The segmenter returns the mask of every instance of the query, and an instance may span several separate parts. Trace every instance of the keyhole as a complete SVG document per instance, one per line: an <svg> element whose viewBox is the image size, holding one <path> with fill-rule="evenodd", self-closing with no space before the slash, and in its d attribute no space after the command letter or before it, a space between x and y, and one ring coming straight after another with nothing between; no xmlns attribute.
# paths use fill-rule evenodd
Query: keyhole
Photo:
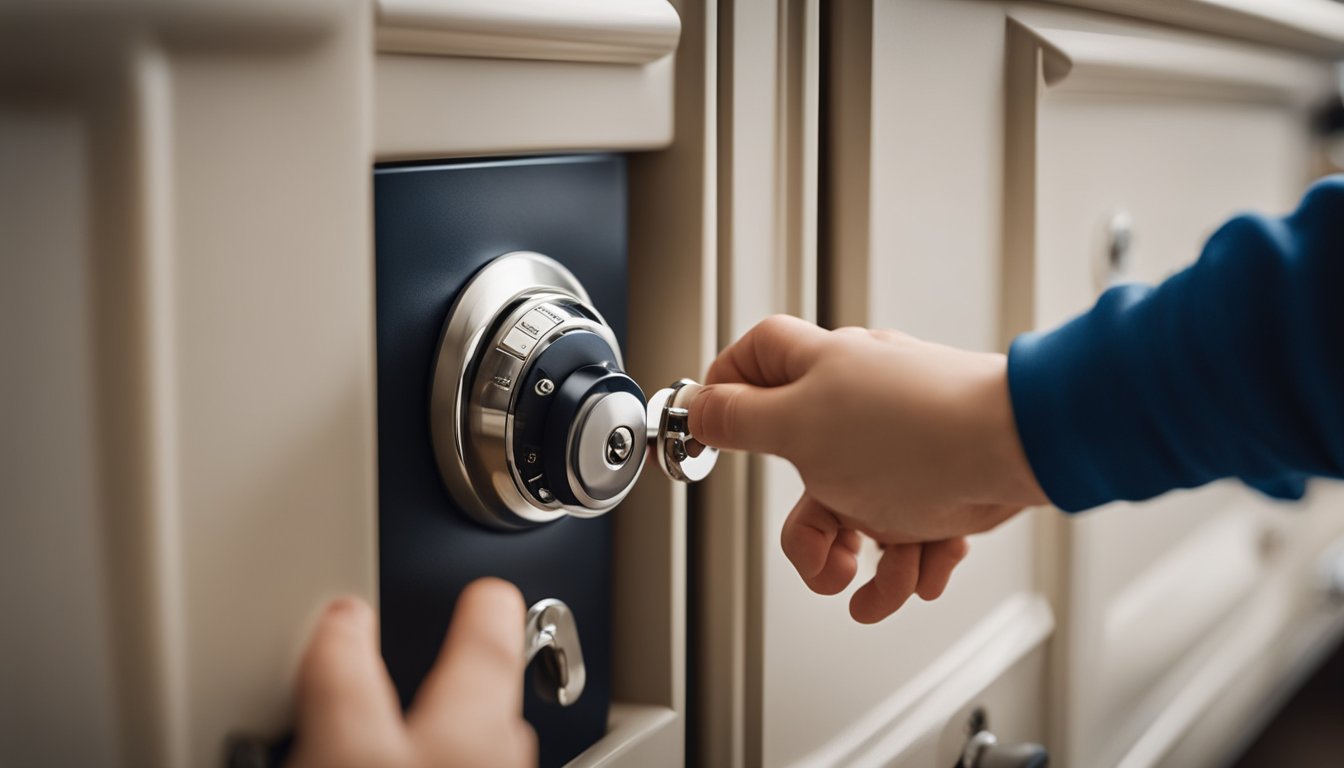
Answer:
<svg viewBox="0 0 1344 768"><path fill-rule="evenodd" d="M543 700L552 703L569 703L560 701L560 694L570 683L566 656L563 650L552 645L544 648L537 655L533 678L534 689Z"/></svg>
<svg viewBox="0 0 1344 768"><path fill-rule="evenodd" d="M607 439L606 450L606 459L609 464L615 467L623 465L628 459L632 452L633 442L633 433L629 428L622 426L612 431Z"/></svg>

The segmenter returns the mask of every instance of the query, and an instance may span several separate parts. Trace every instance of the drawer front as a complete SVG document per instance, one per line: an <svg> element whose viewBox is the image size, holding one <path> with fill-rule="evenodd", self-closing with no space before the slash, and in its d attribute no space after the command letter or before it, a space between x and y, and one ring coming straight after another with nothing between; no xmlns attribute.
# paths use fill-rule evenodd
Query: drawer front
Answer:
<svg viewBox="0 0 1344 768"><path fill-rule="evenodd" d="M1158 282L1194 261L1207 237L1228 217L1245 210L1280 213L1290 209L1308 181L1307 88L1317 75L1293 60L1214 44L1118 33L1038 27L1010 20L1009 160L1005 311L1014 329L1054 326L1087 308L1114 281ZM1173 691L1198 672L1204 648L1263 579L1271 503L1230 481L1140 504L1121 504L1059 521L1066 565L1061 587L1070 622L1059 669L1067 765L1112 765L1161 717Z"/></svg>

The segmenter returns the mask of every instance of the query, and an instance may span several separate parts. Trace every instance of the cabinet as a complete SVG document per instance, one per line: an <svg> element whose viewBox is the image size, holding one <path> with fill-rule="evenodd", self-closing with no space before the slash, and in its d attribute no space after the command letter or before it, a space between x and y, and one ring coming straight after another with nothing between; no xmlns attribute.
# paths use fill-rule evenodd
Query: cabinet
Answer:
<svg viewBox="0 0 1344 768"><path fill-rule="evenodd" d="M1314 175L1308 115L1332 84L1330 62L1344 53L1344 8L1328 0L1079 0L1047 4L977 0L492 2L327 0L293 5L205 0L189 8L126 0L92 14L79 3L15 0L0 13L0 181L7 196L0 236L6 370L0 371L8 460L0 470L0 599L18 637L4 676L0 743L22 764L213 765L230 734L278 735L291 723L291 678L317 607L334 594L397 592L384 606L393 629L418 610L384 569L401 551L379 550L380 462L404 455L380 448L373 168L600 152L622 155L628 171L628 254L626 363L637 381L662 383L704 368L718 350L768 313L786 311L825 323L887 326L973 350L1002 349L1015 332L1056 323L1089 305L1110 278L1156 280L1189 261L1217 222L1240 208L1284 211ZM1003 740L1042 740L1064 766L1213 765L1344 627L1344 614L1319 594L1316 557L1344 534L1344 494L1322 483L1305 505L1286 511L1231 484L1070 518L1039 509L979 538L941 601L913 604L876 628L851 624L842 601L809 594L776 547L780 522L801 489L790 466L766 457L725 456L710 483L691 491L650 476L602 524L609 541L610 717L591 725L575 765L953 765L977 710Z"/></svg>

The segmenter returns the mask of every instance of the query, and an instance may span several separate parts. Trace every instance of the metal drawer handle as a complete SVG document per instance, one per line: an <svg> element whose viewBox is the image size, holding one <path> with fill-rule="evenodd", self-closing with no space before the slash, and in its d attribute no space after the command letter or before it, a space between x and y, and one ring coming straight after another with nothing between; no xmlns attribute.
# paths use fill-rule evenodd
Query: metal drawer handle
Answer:
<svg viewBox="0 0 1344 768"><path fill-rule="evenodd" d="M981 730L972 736L968 741L958 764L959 768L1048 768L1048 753L1043 746L1033 743L1026 743L1007 745L999 743L997 737L987 730Z"/></svg>
<svg viewBox="0 0 1344 768"><path fill-rule="evenodd" d="M966 732L970 734L955 768L1047 768L1049 761L1048 751L1042 745L1034 743L1004 744L990 731L986 712L978 707L971 715Z"/></svg>
<svg viewBox="0 0 1344 768"><path fill-rule="evenodd" d="M533 677L537 692L546 700L565 706L572 704L582 695L586 681L586 673L577 626L572 611L562 600L548 598L538 602L529 609L526 620L525 639L526 659L529 663L540 654L541 658Z"/></svg>

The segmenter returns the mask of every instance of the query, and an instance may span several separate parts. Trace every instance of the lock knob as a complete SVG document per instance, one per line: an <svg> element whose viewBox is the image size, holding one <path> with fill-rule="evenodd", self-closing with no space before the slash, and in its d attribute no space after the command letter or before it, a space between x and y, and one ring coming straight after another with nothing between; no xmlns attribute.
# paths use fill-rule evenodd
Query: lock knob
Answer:
<svg viewBox="0 0 1344 768"><path fill-rule="evenodd" d="M446 486L465 513L487 526L518 530L567 516L592 517L612 509L630 492L649 455L644 443L655 443L658 464L671 478L688 482L701 479L713 464L715 453L696 442L687 429L687 408L697 386L686 380L658 393L651 409L640 387L625 373L617 339L573 274L547 256L517 251L494 259L468 282L449 311L436 361L430 411L434 452Z"/></svg>
<svg viewBox="0 0 1344 768"><path fill-rule="evenodd" d="M563 457L547 464L549 483L563 504L582 505L585 509L606 509L627 493L643 466L643 456L632 457L630 436L643 427L646 419L646 405L642 392L630 377L605 365L585 366L570 374L559 387L546 419L545 449L549 456ZM621 446L619 457L613 445Z"/></svg>
<svg viewBox="0 0 1344 768"><path fill-rule="evenodd" d="M624 493L586 467L581 483L577 463L569 460L571 447L603 455L587 432L570 435L575 419L592 417L594 426L620 404L628 415L628 401L618 400L598 410L598 403L621 391L643 403L641 390L625 375L617 339L573 274L547 256L517 251L500 257L483 267L463 288L449 311L436 360L430 403L430 426L436 460L445 484L462 511L485 526L518 530L567 516L597 516L619 502Z"/></svg>

